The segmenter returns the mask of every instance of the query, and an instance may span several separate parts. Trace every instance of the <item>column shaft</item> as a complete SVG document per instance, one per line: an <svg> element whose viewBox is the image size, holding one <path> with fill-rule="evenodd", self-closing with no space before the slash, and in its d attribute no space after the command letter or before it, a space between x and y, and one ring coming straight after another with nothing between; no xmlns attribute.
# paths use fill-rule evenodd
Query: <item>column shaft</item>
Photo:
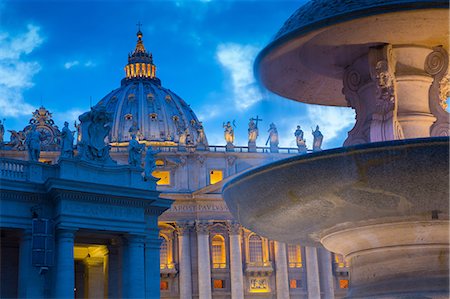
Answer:
<svg viewBox="0 0 450 299"><path fill-rule="evenodd" d="M179 264L179 273L180 295L180 299L192 299L192 283L191 264L190 241L190 231L188 228L179 229L178 242L179 240L179 253L180 257Z"/></svg>
<svg viewBox="0 0 450 299"><path fill-rule="evenodd" d="M209 249L209 235L208 231L207 224L197 224L198 253L198 268L199 290L199 299L212 299L211 280L210 254Z"/></svg>
<svg viewBox="0 0 450 299"><path fill-rule="evenodd" d="M320 292L320 285L318 267L317 252L316 248L312 247L305 247L306 260L307 280L307 290L309 299L321 299Z"/></svg>
<svg viewBox="0 0 450 299"><path fill-rule="evenodd" d="M234 232L230 231L230 263L231 285L231 299L237 299L244 298L243 272L242 267L241 239L239 232Z"/></svg>
<svg viewBox="0 0 450 299"><path fill-rule="evenodd" d="M18 298L45 298L44 292L45 274L39 275L39 268L32 265L32 252L31 231L27 230L23 232L20 243L19 254L19 270L18 293Z"/></svg>
<svg viewBox="0 0 450 299"><path fill-rule="evenodd" d="M145 285L146 294L145 298L160 299L160 263L159 265L160 258L159 253L160 247L160 243L159 239L154 237L147 237L145 244ZM157 233L155 237L158 237Z"/></svg>
<svg viewBox="0 0 450 299"><path fill-rule="evenodd" d="M144 238L139 236L128 236L127 239L125 251L125 261L127 264L125 268L123 280L124 280L124 285L123 292L125 298L145 298L145 272L144 249Z"/></svg>
<svg viewBox="0 0 450 299"><path fill-rule="evenodd" d="M323 285L324 299L333 299L335 298L334 293L334 285L332 265L332 260L331 253L325 249L319 249L320 260L321 266L321 273Z"/></svg>
<svg viewBox="0 0 450 299"><path fill-rule="evenodd" d="M74 268L74 231L70 230L61 230L57 230L56 237L56 259L55 268L56 272L55 277L55 298L74 298L74 285L75 281Z"/></svg>
<svg viewBox="0 0 450 299"><path fill-rule="evenodd" d="M286 249L286 244L275 241L274 246L275 251L276 273L276 279L277 299L286 299L290 298L289 287L288 280L289 282L287 262Z"/></svg>

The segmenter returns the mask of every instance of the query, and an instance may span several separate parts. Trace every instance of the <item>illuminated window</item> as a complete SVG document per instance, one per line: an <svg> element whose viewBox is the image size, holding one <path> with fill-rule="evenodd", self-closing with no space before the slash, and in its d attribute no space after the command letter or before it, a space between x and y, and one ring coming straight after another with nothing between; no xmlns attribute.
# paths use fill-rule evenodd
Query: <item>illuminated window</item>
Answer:
<svg viewBox="0 0 450 299"><path fill-rule="evenodd" d="M169 290L169 285L168 281L160 281L160 290Z"/></svg>
<svg viewBox="0 0 450 299"><path fill-rule="evenodd" d="M161 243L160 248L160 267L161 269L165 269L167 267L168 263L168 243L166 238L162 236L160 236L159 239Z"/></svg>
<svg viewBox="0 0 450 299"><path fill-rule="evenodd" d="M342 289L347 289L349 285L349 280L345 279L340 279L339 282L339 287Z"/></svg>
<svg viewBox="0 0 450 299"><path fill-rule="evenodd" d="M254 234L249 237L249 258L251 263L261 263L264 261L263 260L262 239L258 236Z"/></svg>
<svg viewBox="0 0 450 299"><path fill-rule="evenodd" d="M50 165L52 164L52 161L51 160L39 159L39 162Z"/></svg>
<svg viewBox="0 0 450 299"><path fill-rule="evenodd" d="M126 120L132 120L132 114L127 114L124 116Z"/></svg>
<svg viewBox="0 0 450 299"><path fill-rule="evenodd" d="M164 166L165 165L164 160L160 159L159 159L155 161L155 165L158 166Z"/></svg>
<svg viewBox="0 0 450 299"><path fill-rule="evenodd" d="M289 285L291 289L301 288L301 280L292 279L289 281Z"/></svg>
<svg viewBox="0 0 450 299"><path fill-rule="evenodd" d="M221 170L211 170L210 173L210 184L214 184L223 180L223 171Z"/></svg>
<svg viewBox="0 0 450 299"><path fill-rule="evenodd" d="M292 268L298 268L302 267L301 247L297 245L288 244L288 259L289 267Z"/></svg>
<svg viewBox="0 0 450 299"><path fill-rule="evenodd" d="M224 289L225 287L225 282L224 280L220 280L214 279L213 282L213 288L216 289Z"/></svg>
<svg viewBox="0 0 450 299"><path fill-rule="evenodd" d="M170 180L170 171L164 171L155 170L152 174L153 176L160 179L157 183L157 185L170 185L171 181Z"/></svg>
<svg viewBox="0 0 450 299"><path fill-rule="evenodd" d="M215 235L212 239L212 254L213 268L226 268L226 258L225 241L222 235Z"/></svg>
<svg viewBox="0 0 450 299"><path fill-rule="evenodd" d="M347 263L342 255L334 253L334 257L335 263L338 268L343 268L348 267L348 263Z"/></svg>

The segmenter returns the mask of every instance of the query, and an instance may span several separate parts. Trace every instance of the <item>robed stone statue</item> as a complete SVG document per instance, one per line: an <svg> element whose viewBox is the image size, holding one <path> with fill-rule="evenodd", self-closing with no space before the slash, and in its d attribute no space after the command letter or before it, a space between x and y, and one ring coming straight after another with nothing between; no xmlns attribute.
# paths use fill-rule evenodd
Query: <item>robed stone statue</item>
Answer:
<svg viewBox="0 0 450 299"><path fill-rule="evenodd" d="M61 153L60 157L63 158L73 158L73 146L74 136L72 131L71 131L68 126L70 124L66 121L63 128L61 132Z"/></svg>
<svg viewBox="0 0 450 299"><path fill-rule="evenodd" d="M323 150L321 148L321 147L323 139L323 136L319 129L319 126L317 125L315 130L313 132L312 130L313 140L313 150L314 152Z"/></svg>
<svg viewBox="0 0 450 299"><path fill-rule="evenodd" d="M36 129L36 125L32 125L30 131L27 133L25 142L27 147L28 151L29 160L38 162L39 160L41 147L40 144L40 134Z"/></svg>

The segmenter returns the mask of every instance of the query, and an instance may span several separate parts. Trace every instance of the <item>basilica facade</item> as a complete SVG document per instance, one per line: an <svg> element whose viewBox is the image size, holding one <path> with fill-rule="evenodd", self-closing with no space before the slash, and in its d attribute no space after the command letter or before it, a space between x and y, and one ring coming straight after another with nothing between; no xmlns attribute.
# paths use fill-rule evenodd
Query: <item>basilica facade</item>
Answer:
<svg viewBox="0 0 450 299"><path fill-rule="evenodd" d="M113 184L103 184L95 193L104 193L104 197L95 196L97 202L108 202L108 207L90 203L89 207L80 208L72 203L80 196L93 197L84 188L93 188L92 183L106 183L94 174L77 187L77 194L62 187L47 188L51 184L43 174L72 163L61 158L61 137L63 133L53 121L51 112L42 107L33 113L29 124L21 131L11 131L10 141L3 140L0 150L2 204L1 297L34 297L26 291L39 284L42 297L108 298L127 297L200 299L215 298L319 298L343 298L348 286L348 268L342 257L320 248L304 247L300 244L285 244L268 239L247 229L234 220L221 196L222 187L226 182L247 170L278 160L306 153L303 136L296 132L298 148L279 148L274 124L269 147L257 147L253 139L255 126L257 131L258 118L251 120L248 146L235 145L232 123L224 124L224 145L209 145L201 123L189 105L173 91L163 87L157 76L152 54L146 50L142 39L143 35L139 30L136 48L129 56L121 86L108 94L93 107L112 116L110 130L106 139L110 148L110 158L130 176L136 175L136 168L125 168L134 160L130 158L130 143L135 139L141 146L139 154L149 148L143 166L153 157L152 175L159 179L157 183L158 199L154 190L143 191L142 186L127 186L128 177L111 172L105 176L117 176ZM51 244L56 244L56 262L39 267L29 261L31 237L30 225L40 214L52 221L64 220L68 226L55 237L49 225L43 233ZM39 134L41 150L38 162L28 162L26 136L34 125ZM50 285L37 282L54 267L52 275L73 282L73 292L58 292L58 278ZM81 124L75 123L75 154L79 155L83 148L83 134L90 134ZM158 259L150 248L159 248L159 277L139 274L150 270L150 259ZM144 248L148 254L145 258L139 255L135 248ZM150 231L155 217L160 232ZM63 259L58 256L64 247L70 247ZM51 212L55 204L61 204L60 213ZM36 279L23 290L23 283L28 279ZM261 186L255 193L262 192L271 186ZM33 203L24 206L17 203L27 200ZM92 221L96 224L95 229L86 229ZM42 192L32 189L46 187L46 191ZM135 288L144 290L138 293L129 290ZM320 139L314 150L320 150ZM152 204L144 200L152 197ZM37 174L39 181L33 181ZM61 203L59 199L68 197ZM44 201L49 204L38 205Z"/></svg>

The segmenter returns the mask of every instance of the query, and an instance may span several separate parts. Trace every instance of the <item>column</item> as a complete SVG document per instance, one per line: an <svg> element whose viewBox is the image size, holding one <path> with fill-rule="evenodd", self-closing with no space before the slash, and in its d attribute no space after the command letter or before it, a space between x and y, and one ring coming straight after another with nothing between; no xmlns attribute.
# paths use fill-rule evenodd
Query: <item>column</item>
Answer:
<svg viewBox="0 0 450 299"><path fill-rule="evenodd" d="M179 281L180 295L180 299L192 299L192 275L191 264L190 241L190 233L192 224L185 222L181 223L178 223L177 229L178 231L179 257Z"/></svg>
<svg viewBox="0 0 450 299"><path fill-rule="evenodd" d="M85 289L87 292L89 298L104 298L105 296L104 291L105 293L105 277L103 269L104 257L88 257L84 259L85 269L85 276L86 274L85 283Z"/></svg>
<svg viewBox="0 0 450 299"><path fill-rule="evenodd" d="M331 253L325 249L321 248L322 249L317 249L319 250L321 269L321 277L324 295L323 299L334 299L334 284L332 264L332 260Z"/></svg>
<svg viewBox="0 0 450 299"><path fill-rule="evenodd" d="M211 274L210 263L209 240L209 224L206 222L197 222L196 225L198 245L198 269L199 291L199 299L212 299L211 286Z"/></svg>
<svg viewBox="0 0 450 299"><path fill-rule="evenodd" d="M110 245L108 247L108 294L108 298L122 298L122 281L120 278L120 272L122 261L121 257L122 253L121 246L121 242L117 238L113 238Z"/></svg>
<svg viewBox="0 0 450 299"><path fill-rule="evenodd" d="M19 257L19 269L18 292L18 298L45 298L44 290L44 286L46 275L44 272L42 275L39 272L40 268L32 266L32 237L31 230L24 230L20 240Z"/></svg>
<svg viewBox="0 0 450 299"><path fill-rule="evenodd" d="M56 254L55 271L55 288L54 292L56 298L74 298L74 285L75 281L74 268L74 240L75 230L63 229L57 229L56 234Z"/></svg>
<svg viewBox="0 0 450 299"><path fill-rule="evenodd" d="M287 259L286 250L286 244L275 241L274 245L276 269L276 279L277 299L285 299L290 298L288 280L289 282L288 271Z"/></svg>
<svg viewBox="0 0 450 299"><path fill-rule="evenodd" d="M228 227L230 242L230 263L231 285L231 299L239 299L244 298L243 271L242 264L241 239L241 234L240 236L241 229L240 224L233 221L228 223Z"/></svg>
<svg viewBox="0 0 450 299"><path fill-rule="evenodd" d="M306 262L306 266L307 286L308 299L320 299L320 285L318 267L317 252L316 248L312 247L305 247Z"/></svg>
<svg viewBox="0 0 450 299"><path fill-rule="evenodd" d="M133 235L128 235L126 238L126 245L124 249L124 259L126 264L124 268L123 285L123 294L125 298L145 298L145 271L144 248L144 240L143 236Z"/></svg>
<svg viewBox="0 0 450 299"><path fill-rule="evenodd" d="M160 297L160 249L159 230L155 228L156 234L155 231L152 235L148 235L145 241L145 279L146 289L145 298L150 299L148 298L159 299Z"/></svg>

